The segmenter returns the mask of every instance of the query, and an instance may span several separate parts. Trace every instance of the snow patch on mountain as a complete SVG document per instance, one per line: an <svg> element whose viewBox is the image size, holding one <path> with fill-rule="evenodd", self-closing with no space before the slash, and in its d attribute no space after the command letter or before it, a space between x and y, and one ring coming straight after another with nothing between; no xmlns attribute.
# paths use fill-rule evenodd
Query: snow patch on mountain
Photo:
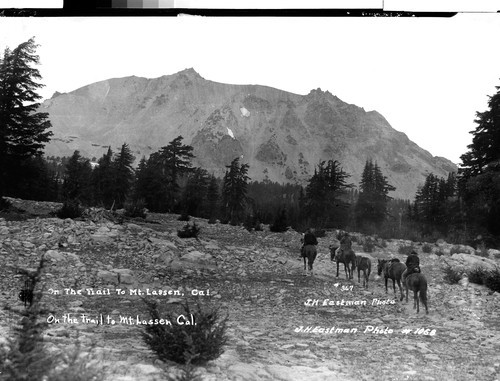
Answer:
<svg viewBox="0 0 500 381"><path fill-rule="evenodd" d="M242 115L242 116L247 117L251 116L250 115L250 112L244 107L240 107L240 111Z"/></svg>

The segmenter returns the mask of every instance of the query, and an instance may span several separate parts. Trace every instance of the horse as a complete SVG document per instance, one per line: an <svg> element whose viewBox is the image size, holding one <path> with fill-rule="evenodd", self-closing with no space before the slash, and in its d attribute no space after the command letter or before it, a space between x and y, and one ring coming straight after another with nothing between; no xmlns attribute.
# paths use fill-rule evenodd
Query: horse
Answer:
<svg viewBox="0 0 500 381"><path fill-rule="evenodd" d="M369 288L368 287L368 283L369 277L371 270L371 261L368 257L358 256L356 254L356 267L358 270L358 283L360 283L360 273L362 270L364 275L363 280L363 287Z"/></svg>
<svg viewBox="0 0 500 381"><path fill-rule="evenodd" d="M334 246L330 246L331 261L337 261L337 273L336 277L340 276L339 275L339 264L343 262L346 275L346 279L353 279L353 273L356 267L356 256L353 250L346 251L341 249Z"/></svg>
<svg viewBox="0 0 500 381"><path fill-rule="evenodd" d="M402 301L403 297L403 293L401 283L401 279L402 273L406 270L406 266L402 263L398 261L378 260L378 273L379 277L384 272L386 294L388 291L387 283L389 278L393 280L393 286L394 292L396 295L395 283L397 282L400 292Z"/></svg>
<svg viewBox="0 0 500 381"><path fill-rule="evenodd" d="M304 262L304 275L306 275L306 257L307 259L307 263L310 274L313 276L313 265L315 258L316 260L317 252L316 247L313 245L307 245L302 248L302 255Z"/></svg>
<svg viewBox="0 0 500 381"><path fill-rule="evenodd" d="M413 290L414 294L414 309L416 308L419 314L419 296L426 310L426 314L428 314L427 297L427 281L424 275L420 273L412 273L406 277L404 284L406 291L406 301L408 304L408 293L409 289Z"/></svg>

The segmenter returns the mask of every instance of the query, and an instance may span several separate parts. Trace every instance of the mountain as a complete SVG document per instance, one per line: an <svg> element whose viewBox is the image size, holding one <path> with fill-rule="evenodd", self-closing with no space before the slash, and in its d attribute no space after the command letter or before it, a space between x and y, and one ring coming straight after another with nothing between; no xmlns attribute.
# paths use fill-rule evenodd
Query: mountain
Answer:
<svg viewBox="0 0 500 381"><path fill-rule="evenodd" d="M401 198L413 198L418 187L429 173L445 177L457 167L447 159L433 156L413 142L404 134L392 128L384 117L375 111L366 112L363 108L344 102L330 92L317 89L306 95L299 95L260 85L229 85L206 80L191 68L178 73L153 79L131 77L110 79L85 86L69 93L57 93L41 105L42 111L48 112L53 126L53 139L46 147L46 156L70 156L77 148L84 156L100 158L110 145L114 151L125 142L129 144L138 159L147 156L180 135L184 136L184 143L193 145L196 158L193 163L220 177L224 175L226 166L236 157L242 157L242 162L250 164L249 174L253 181L267 179L272 181L305 183L309 179L320 160L337 159L351 176L350 182L358 185L366 159L375 160L390 183L398 189L390 195Z"/></svg>

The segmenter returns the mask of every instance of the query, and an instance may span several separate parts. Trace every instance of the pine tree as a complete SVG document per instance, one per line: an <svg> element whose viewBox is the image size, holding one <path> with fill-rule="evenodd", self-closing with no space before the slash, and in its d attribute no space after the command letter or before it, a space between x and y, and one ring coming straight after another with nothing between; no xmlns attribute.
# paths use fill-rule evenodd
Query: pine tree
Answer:
<svg viewBox="0 0 500 381"><path fill-rule="evenodd" d="M144 199L147 209L157 212L164 212L168 211L167 196L169 179L165 172L159 152L154 152L147 161L144 157L139 164L136 175L137 179L136 188L136 199Z"/></svg>
<svg viewBox="0 0 500 381"><path fill-rule="evenodd" d="M35 91L44 86L36 81L41 79L40 72L32 66L39 64L39 58L35 53L37 46L33 38L21 44L12 51L8 47L0 61L0 196L9 192L8 184L15 184L21 180L18 168L30 157L41 155L44 145L50 140L51 132L47 131L51 126L47 113L37 112L39 105L38 101L42 97Z"/></svg>
<svg viewBox="0 0 500 381"><path fill-rule="evenodd" d="M325 161L320 162L309 182L306 188L306 198L304 207L304 211L307 217L318 227L341 227L347 223L348 215L348 204L345 200L347 195L347 190L351 188L353 184L349 184L345 181L351 176L342 169L339 162L335 161L329 160L327 164Z"/></svg>
<svg viewBox="0 0 500 381"><path fill-rule="evenodd" d="M387 215L387 205L391 197L388 196L388 193L396 188L389 184L386 177L382 173L376 162L375 165L371 160L367 160L364 168L360 185L360 190L355 210L355 214L357 226L363 230L370 230L369 233L375 232L376 228L381 226Z"/></svg>
<svg viewBox="0 0 500 381"><path fill-rule="evenodd" d="M201 168L195 168L188 176L187 182L184 191L183 204L184 202L183 212L190 216L207 217L203 213L206 208L207 202L207 197L209 182L209 177L207 171Z"/></svg>
<svg viewBox="0 0 500 381"><path fill-rule="evenodd" d="M84 204L90 204L92 200L91 183L92 169L89 160L81 157L79 151L75 151L66 165L66 172L62 187L62 189L64 200L69 200Z"/></svg>
<svg viewBox="0 0 500 381"><path fill-rule="evenodd" d="M131 190L134 182L134 170L132 166L135 159L127 143L125 143L121 146L120 150L114 159L112 164L112 168L114 189L113 195L116 208L123 208L125 201Z"/></svg>
<svg viewBox="0 0 500 381"><path fill-rule="evenodd" d="M475 122L477 126L475 130L470 132L473 136L472 144L468 146L469 151L461 156L462 162L459 169L459 183L460 195L465 204L466 218L473 227L471 234L489 234L500 237L500 193L500 87L496 86L497 93L489 97L488 110L478 113Z"/></svg>
<svg viewBox="0 0 500 381"><path fill-rule="evenodd" d="M181 142L183 138L182 136L178 136L166 146L160 149L157 159L159 160L161 169L161 177L166 180L165 187L165 191L166 203L169 210L172 210L176 206L178 194L180 188L178 182L180 176L189 173L192 169L191 160L194 156L192 152L194 147L187 145L183 145Z"/></svg>
<svg viewBox="0 0 500 381"><path fill-rule="evenodd" d="M216 220L219 200L220 196L219 195L219 186L216 178L212 174L209 181L209 185L207 191L207 217L212 221Z"/></svg>
<svg viewBox="0 0 500 381"><path fill-rule="evenodd" d="M247 175L249 166L248 164L239 164L239 158L235 158L227 168L225 176L224 175L222 194L222 204L226 217L232 224L236 224L242 221L244 217L243 215L247 201L247 185L249 178Z"/></svg>
<svg viewBox="0 0 500 381"><path fill-rule="evenodd" d="M93 171L92 176L92 180L96 204L101 205L106 208L110 208L113 202L113 191L114 187L113 168L112 169L113 153L110 146L107 152L98 161L98 166Z"/></svg>

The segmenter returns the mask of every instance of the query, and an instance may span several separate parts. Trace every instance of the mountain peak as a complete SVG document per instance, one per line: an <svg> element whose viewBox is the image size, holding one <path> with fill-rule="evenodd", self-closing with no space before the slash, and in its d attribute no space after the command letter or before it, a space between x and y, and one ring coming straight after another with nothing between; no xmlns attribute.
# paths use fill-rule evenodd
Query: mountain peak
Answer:
<svg viewBox="0 0 500 381"><path fill-rule="evenodd" d="M187 68L183 70L178 72L177 75L186 75L193 78L199 78L203 79L198 72L195 71L194 68Z"/></svg>

